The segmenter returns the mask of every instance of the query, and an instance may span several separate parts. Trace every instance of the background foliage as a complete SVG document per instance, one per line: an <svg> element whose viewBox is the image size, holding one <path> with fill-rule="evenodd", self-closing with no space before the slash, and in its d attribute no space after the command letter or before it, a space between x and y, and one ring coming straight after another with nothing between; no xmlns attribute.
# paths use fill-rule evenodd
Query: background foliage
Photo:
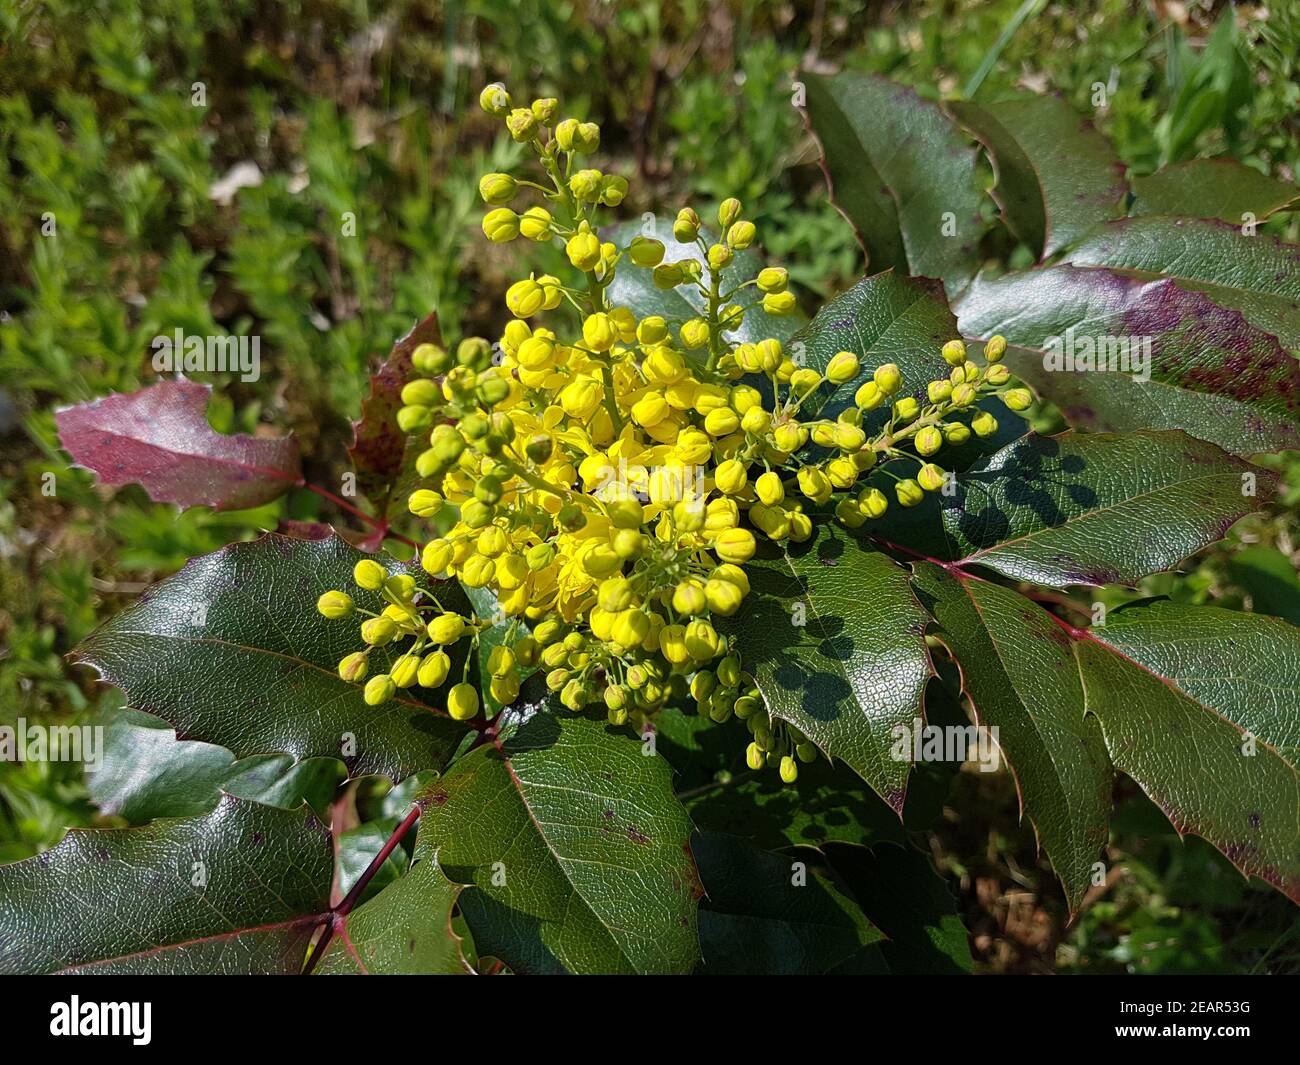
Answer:
<svg viewBox="0 0 1300 1065"><path fill-rule="evenodd" d="M261 336L264 376L251 384L219 378L209 418L223 432L266 423L296 432L310 480L337 485L371 361L428 311L437 310L448 340L498 329L509 254L478 239L477 173L506 167L518 152L473 105L478 86L496 79L554 96L603 124L611 168L638 178L628 214L739 195L812 306L856 281L864 266L851 232L827 201L814 147L789 99L795 69L853 69L883 73L929 96L989 99L1014 88L1059 92L1107 134L1135 175L1193 157L1230 153L1261 172L1293 182L1300 162L1300 9L1279 3L1266 21L1251 4L1226 17L1202 4L1096 2L736 3L369 3L340 0L181 0L0 3L0 438L0 720L104 720L121 713L121 696L62 658L100 622L186 560L285 521L328 516L306 492L248 512L185 511L149 502L140 489L98 490L86 472L67 468L54 440L54 408L153 382L148 343L160 331ZM1178 840L1156 809L1127 783L1110 832L1111 879L1068 929L1059 884L1038 858L1008 774L957 773L936 830L924 838L968 925L977 965L1000 971L1294 971L1300 967L1300 929L1287 900L1248 884L1204 841ZM1283 456L1284 485L1273 511L1238 525L1231 540L1139 589L1193 604L1210 601L1300 620L1296 570L1300 465ZM0 765L0 860L11 861L52 846L67 825L128 823L131 794L57 764ZM340 853L371 854L402 812L400 799L372 780L336 792L328 772L301 787L341 828ZM201 780L253 798L263 793L242 762L244 780L218 756ZM356 213L358 239L340 238L341 215ZM1096 82L1108 86L1107 108L1091 107ZM1295 241L1296 222L1269 225ZM47 211L58 234L41 232Z"/></svg>

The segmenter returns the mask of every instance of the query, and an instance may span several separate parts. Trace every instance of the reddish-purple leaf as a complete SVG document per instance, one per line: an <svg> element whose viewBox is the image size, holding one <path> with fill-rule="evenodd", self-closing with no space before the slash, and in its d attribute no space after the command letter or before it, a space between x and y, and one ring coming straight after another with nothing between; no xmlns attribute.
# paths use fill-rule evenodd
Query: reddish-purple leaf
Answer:
<svg viewBox="0 0 1300 1065"><path fill-rule="evenodd" d="M138 482L153 500L184 506L206 505L222 511L260 505L275 499L302 480L297 443L290 437L271 438L216 433L207 422L206 410L211 390L208 385L180 380L166 381L133 393L113 394L96 401L60 410L55 414L61 443L76 463L94 470L107 486Z"/></svg>
<svg viewBox="0 0 1300 1065"><path fill-rule="evenodd" d="M399 475L403 467L407 438L396 426L396 414L401 405L400 393L404 385L415 376L411 356L416 347L424 343L441 344L441 335L436 314L431 314L415 325L409 333L398 341L378 371L370 377L370 393L362 403L361 416L354 424L354 442L348 449L357 474L359 492L381 509L392 483Z"/></svg>

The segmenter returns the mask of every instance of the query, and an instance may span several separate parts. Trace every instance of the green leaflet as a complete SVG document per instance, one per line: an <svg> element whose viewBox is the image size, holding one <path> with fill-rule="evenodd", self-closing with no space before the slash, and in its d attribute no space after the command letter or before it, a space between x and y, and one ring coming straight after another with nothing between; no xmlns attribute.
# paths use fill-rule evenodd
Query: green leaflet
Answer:
<svg viewBox="0 0 1300 1065"><path fill-rule="evenodd" d="M73 830L51 852L0 868L0 972L30 974L63 972L201 974L297 973L307 945L328 906L332 859L329 830L305 807L287 811L225 796L212 812L190 820L158 820L145 827L120 830Z"/></svg>
<svg viewBox="0 0 1300 1065"><path fill-rule="evenodd" d="M743 611L725 627L740 637L746 667L752 673L772 716L792 723L831 758L848 764L898 813L903 809L910 762L890 757L894 728L907 725L922 714L921 696L932 670L923 634L928 617L911 592L905 570L833 520L819 516L813 538L805 544L769 545L747 566L752 589Z"/></svg>
<svg viewBox="0 0 1300 1065"><path fill-rule="evenodd" d="M985 339L1000 333L1010 342L1006 364L1043 396L1058 404L1071 425L1122 432L1143 428L1180 428L1240 455L1300 445L1300 364L1268 333L1253 326L1239 310L1218 305L1205 294L1181 288L1173 279L1142 280L1111 269L1063 265L978 279L955 306L963 335ZM1090 350L1113 372L1082 369ZM1149 381L1141 363L1150 340Z"/></svg>
<svg viewBox="0 0 1300 1065"><path fill-rule="evenodd" d="M1045 94L982 105L957 101L947 105L957 119L979 138L991 156L998 180L993 194L1010 229L1041 258L1047 258L1079 238L1094 225L1119 213L1128 192L1123 167L1108 140L1062 98Z"/></svg>
<svg viewBox="0 0 1300 1065"><path fill-rule="evenodd" d="M1166 167L1148 176L1134 178L1133 185L1135 200L1130 213L1135 216L1152 214L1216 219L1239 226L1249 220L1247 215L1262 220L1279 211L1290 209L1300 200L1300 190L1293 185L1277 181L1228 157L1195 159Z"/></svg>
<svg viewBox="0 0 1300 1065"><path fill-rule="evenodd" d="M1114 765L1134 779L1163 810L1180 833L1192 832L1209 840L1246 874L1260 877L1296 901L1300 901L1300 774L1296 770L1300 729L1300 630L1280 620L1218 609L1161 602L1120 610L1076 645L1089 713L1098 717Z"/></svg>
<svg viewBox="0 0 1300 1065"><path fill-rule="evenodd" d="M130 705L166 719L185 738L228 747L237 757L280 752L298 758L339 757L352 775L383 774L397 781L415 772L445 766L468 729L441 713L440 693L412 687L378 708L365 705L360 685L343 682L335 672L339 659L362 646L355 619L330 622L315 611L316 598L330 588L349 589L360 606L378 611L385 605L378 594L355 589L350 578L354 564L365 556L337 537L312 542L270 534L190 561L182 571L146 592L133 606L112 618L77 647L76 660L96 666L104 680L123 688ZM467 608L462 593L454 583L436 583L436 596L450 609ZM390 572L410 572L424 588L433 587L418 566L386 560ZM383 671L398 652L380 647L371 654L371 673Z"/></svg>
<svg viewBox="0 0 1300 1065"><path fill-rule="evenodd" d="M1046 611L1010 589L984 581L958 578L931 564L921 562L914 567L914 581L920 600L938 621L942 636L961 665L963 680L981 725L998 729L998 742L1015 775L1023 810L1033 822L1040 841L1062 881L1071 911L1076 911L1092 880L1093 868L1106 844L1113 774L1096 720L1085 717L1084 691L1069 637Z"/></svg>
<svg viewBox="0 0 1300 1065"><path fill-rule="evenodd" d="M804 74L809 120L820 141L835 203L854 226L868 256L868 268L873 274L891 268L913 275L941 279L950 293L960 289L974 273L984 226L979 214L981 195L976 179L976 154L948 116L935 104L921 99L914 91L874 75L846 72L832 76Z"/></svg>
<svg viewBox="0 0 1300 1065"><path fill-rule="evenodd" d="M953 495L940 498L944 528L953 555L965 565L977 564L1014 578L1049 585L1132 583L1142 576L1168 568L1223 536L1236 520L1260 507L1276 487L1276 476L1230 456L1216 446L1178 432L1147 432L1120 435L1067 433L1054 437L1030 435L1014 442L958 478Z"/></svg>
<svg viewBox="0 0 1300 1065"><path fill-rule="evenodd" d="M459 899L480 954L501 958L517 973L686 973L698 959L695 925L698 882L687 848L690 821L671 789L671 771L666 763L599 718L556 712L551 701L527 706L521 726L499 746L487 744L462 757L425 796L424 830L450 880L472 886Z"/></svg>
<svg viewBox="0 0 1300 1065"><path fill-rule="evenodd" d="M1289 350L1300 349L1300 246L1286 244L1266 234L1244 235L1239 227L1212 220L1155 216L1119 220L1099 226L1068 254L1074 265L1107 267L1145 277L1163 276L1175 279L1183 287L1205 293L1219 306L1236 309L1255 327L1273 335Z"/></svg>
<svg viewBox="0 0 1300 1065"><path fill-rule="evenodd" d="M883 938L852 900L829 879L807 869L804 861L758 849L744 837L708 832L692 836L692 847L707 894L699 915L703 975L822 975L865 950L876 951L875 945Z"/></svg>

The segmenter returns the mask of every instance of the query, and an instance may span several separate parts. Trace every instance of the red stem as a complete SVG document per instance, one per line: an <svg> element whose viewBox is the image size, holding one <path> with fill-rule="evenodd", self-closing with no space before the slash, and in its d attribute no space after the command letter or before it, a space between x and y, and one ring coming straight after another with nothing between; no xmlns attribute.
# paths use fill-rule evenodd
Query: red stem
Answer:
<svg viewBox="0 0 1300 1065"><path fill-rule="evenodd" d="M303 481L301 486L329 501L344 510L352 514L373 527L385 536L392 538L418 549L419 545L413 540L399 533L391 531L388 522L367 513L335 494L319 486Z"/></svg>
<svg viewBox="0 0 1300 1065"><path fill-rule="evenodd" d="M303 971L303 975L310 975L324 954L335 934L343 930L347 916L352 910L370 882L421 815L421 808L417 803L405 816L341 902L327 911L325 928Z"/></svg>

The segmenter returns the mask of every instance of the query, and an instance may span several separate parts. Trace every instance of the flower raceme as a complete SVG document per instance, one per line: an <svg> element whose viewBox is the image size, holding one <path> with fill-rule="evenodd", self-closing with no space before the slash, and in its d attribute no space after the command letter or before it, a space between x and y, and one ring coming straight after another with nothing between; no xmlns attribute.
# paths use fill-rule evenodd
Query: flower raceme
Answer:
<svg viewBox="0 0 1300 1065"><path fill-rule="evenodd" d="M474 651L486 630L506 619L504 637L485 661L490 695L502 705L516 700L525 671L544 669L546 685L570 711L602 703L612 723L644 727L665 704L691 701L710 720L745 719L752 737L745 759L752 769L771 766L789 783L818 750L786 722L769 717L752 677L742 669L743 649L720 622L738 612L751 588L745 567L763 542L800 542L812 537L814 512L826 507L853 529L943 488L948 474L931 459L945 447L997 431L997 421L976 402L994 391L1018 411L1033 399L1026 390L1010 387L1000 336L986 343L982 368L969 360L962 340L950 340L941 349L951 374L928 384L925 403L906 393L896 364L877 366L854 391L853 402L833 419L817 417L814 397L865 377L857 355L841 350L821 370L799 365L777 338L738 343L739 328L758 309L780 317L796 310L785 269L768 267L749 280L736 276L736 258L758 235L735 198L718 206L716 241L694 209L683 207L671 225L674 238L697 247L701 257L670 261L665 243L643 232L622 246L601 237L596 220L628 194L627 180L585 165L601 138L597 125L559 116L554 99L516 108L503 86L485 88L480 103L537 156L541 181L494 172L480 181L488 240L551 242L561 247L574 276L530 275L508 286L504 301L511 318L496 343L471 337L451 352L425 343L412 353L417 376L402 389L399 428L428 441L415 463L424 484L409 496L410 512L445 529L420 551L424 571L494 593L502 614L491 619L448 612L407 574L390 575L376 560L358 562L353 580L386 600L382 613L361 611L345 591L326 591L317 608L332 620L361 614L361 648L338 663L341 678L363 684L367 703L383 704L405 686L443 687L449 716L468 721L484 711L467 671L453 678L447 648L467 639ZM641 316L610 301L609 287L618 270L649 270L654 286L688 290L701 313L684 321ZM386 672L367 676L373 647L404 646ZM869 433L867 413L885 407L884 425Z"/></svg>

